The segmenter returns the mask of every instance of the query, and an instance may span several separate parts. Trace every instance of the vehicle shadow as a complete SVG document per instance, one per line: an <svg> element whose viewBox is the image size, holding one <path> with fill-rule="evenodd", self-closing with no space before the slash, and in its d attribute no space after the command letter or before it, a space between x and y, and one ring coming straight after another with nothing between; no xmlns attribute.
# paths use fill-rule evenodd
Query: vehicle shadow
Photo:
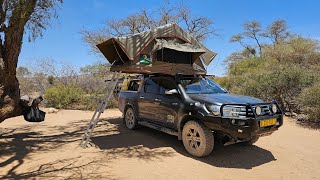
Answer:
<svg viewBox="0 0 320 180"><path fill-rule="evenodd" d="M197 158L188 154L184 148L182 142L177 140L177 137L166 134L146 127L140 127L136 130L133 131L126 128L121 119L108 119L108 123L116 125L118 133L105 136L95 136L91 138L93 143L102 150L105 150L113 153L117 153L117 149L127 148L125 153L128 153L127 157L130 157L130 153L135 154L135 157L151 159L153 155L152 151L157 148L166 147L171 147L176 152L183 155L208 164L216 167L229 168L250 169L272 161L276 160L271 152L257 146L245 146L242 144L235 144L217 148L209 156L202 158ZM141 156L137 156L136 147L144 147L150 149L149 154L145 152ZM158 157L165 156L170 156L174 153L169 150L161 153L157 152Z"/></svg>

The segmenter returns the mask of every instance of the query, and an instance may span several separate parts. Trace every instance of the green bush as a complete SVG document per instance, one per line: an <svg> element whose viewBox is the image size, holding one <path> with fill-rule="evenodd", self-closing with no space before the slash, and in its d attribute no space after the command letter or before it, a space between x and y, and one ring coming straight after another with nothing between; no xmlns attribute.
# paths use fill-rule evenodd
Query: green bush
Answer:
<svg viewBox="0 0 320 180"><path fill-rule="evenodd" d="M230 76L227 76L223 77L216 77L212 80L222 86L224 88L228 90L231 88L231 83L232 81Z"/></svg>
<svg viewBox="0 0 320 180"><path fill-rule="evenodd" d="M247 73L241 76L235 76L232 85L231 92L257 97L267 101L272 99L276 100L281 105L283 109L289 111L289 112L298 111L298 107L296 102L296 98L301 92L304 88L309 87L313 84L316 78L312 72L309 72L309 70L300 66L295 65L287 66L283 65L271 66L270 66L255 72L251 73Z"/></svg>
<svg viewBox="0 0 320 180"><path fill-rule="evenodd" d="M320 122L320 83L316 83L316 84L309 88L304 89L298 98L300 103L301 103L303 112L305 112L308 116L308 121L315 122Z"/></svg>
<svg viewBox="0 0 320 180"><path fill-rule="evenodd" d="M53 107L56 108L69 108L81 102L81 101L85 94L83 90L75 85L71 85L59 83L51 87L46 90L45 94L45 98L47 101L47 106Z"/></svg>
<svg viewBox="0 0 320 180"><path fill-rule="evenodd" d="M102 99L102 97L98 97L93 95L88 95L84 97L79 104L79 105L78 109L85 110L96 110L97 107L99 102L99 99ZM118 106L118 102L115 98L111 98L111 99L108 103L107 108L117 108Z"/></svg>

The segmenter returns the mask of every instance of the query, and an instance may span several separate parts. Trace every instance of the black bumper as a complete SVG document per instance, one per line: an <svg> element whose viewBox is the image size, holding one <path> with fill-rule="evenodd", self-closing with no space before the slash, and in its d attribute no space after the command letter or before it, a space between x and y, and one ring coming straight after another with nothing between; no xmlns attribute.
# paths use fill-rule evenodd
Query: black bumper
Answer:
<svg viewBox="0 0 320 180"><path fill-rule="evenodd" d="M220 133L225 134L237 140L248 140L254 137L258 137L270 135L280 127L283 125L283 116L281 115L276 115L272 116L262 117L257 118L235 119L236 120L244 120L248 122L244 126L231 124L232 118L225 118L209 116L205 116L203 120L204 124L211 129L215 131L222 132ZM272 118L276 118L277 120L277 124L275 125L270 126L266 127L260 127L260 121L263 120L270 119Z"/></svg>

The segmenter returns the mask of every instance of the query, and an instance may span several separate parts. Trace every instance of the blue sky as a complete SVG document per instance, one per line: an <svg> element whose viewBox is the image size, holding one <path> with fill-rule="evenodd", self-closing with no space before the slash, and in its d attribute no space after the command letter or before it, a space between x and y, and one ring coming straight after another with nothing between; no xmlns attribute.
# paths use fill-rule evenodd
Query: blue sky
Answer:
<svg viewBox="0 0 320 180"><path fill-rule="evenodd" d="M285 19L291 32L303 35L305 37L320 39L320 1L316 0L306 0L302 1L294 0L240 0L219 0L182 0L192 11L193 15L198 16L205 16L211 18L214 22L214 26L218 31L219 36L208 39L205 44L208 48L218 53L217 58L208 66L208 73L220 76L225 75L226 69L223 60L231 53L242 48L237 44L229 43L230 37L242 31L241 24L251 20L256 20L262 23L264 27L268 25L276 19ZM28 42L25 38L19 60L19 66L27 66L33 61L43 58L51 58L59 62L64 62L79 67L91 64L100 60L98 56L90 52L89 48L82 40L80 30L84 28L89 29L96 30L102 27L105 21L110 18L119 18L128 16L144 8L149 9L156 9L163 4L164 0L151 0L147 1L143 0L119 0L115 1L99 0L65 0L58 12L60 18L53 22L51 26L44 32L44 36L38 39L34 42ZM169 2L177 2L172 0Z"/></svg>

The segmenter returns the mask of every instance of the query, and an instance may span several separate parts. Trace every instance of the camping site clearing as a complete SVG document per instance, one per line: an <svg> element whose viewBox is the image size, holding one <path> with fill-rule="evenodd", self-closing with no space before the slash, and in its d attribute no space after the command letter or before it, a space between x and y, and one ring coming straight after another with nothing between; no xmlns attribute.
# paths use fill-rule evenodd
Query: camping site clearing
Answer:
<svg viewBox="0 0 320 180"><path fill-rule="evenodd" d="M121 113L117 110L108 110L102 114L103 119L94 131L92 139L92 147L83 149L79 146L84 130L93 113L88 111L68 110L63 110L53 114L47 114L46 121L41 123L29 123L24 121L22 117L9 119L0 124L0 178L6 179L11 178L19 179L26 178L64 179L69 178L82 179L241 179L320 179L320 131L308 129L295 124L294 120L285 117L284 124L280 129L270 136L262 138L253 146L244 146L240 143L215 149L207 158L194 158L185 151L182 144L176 137L143 127L133 131L128 130L122 122Z"/></svg>

